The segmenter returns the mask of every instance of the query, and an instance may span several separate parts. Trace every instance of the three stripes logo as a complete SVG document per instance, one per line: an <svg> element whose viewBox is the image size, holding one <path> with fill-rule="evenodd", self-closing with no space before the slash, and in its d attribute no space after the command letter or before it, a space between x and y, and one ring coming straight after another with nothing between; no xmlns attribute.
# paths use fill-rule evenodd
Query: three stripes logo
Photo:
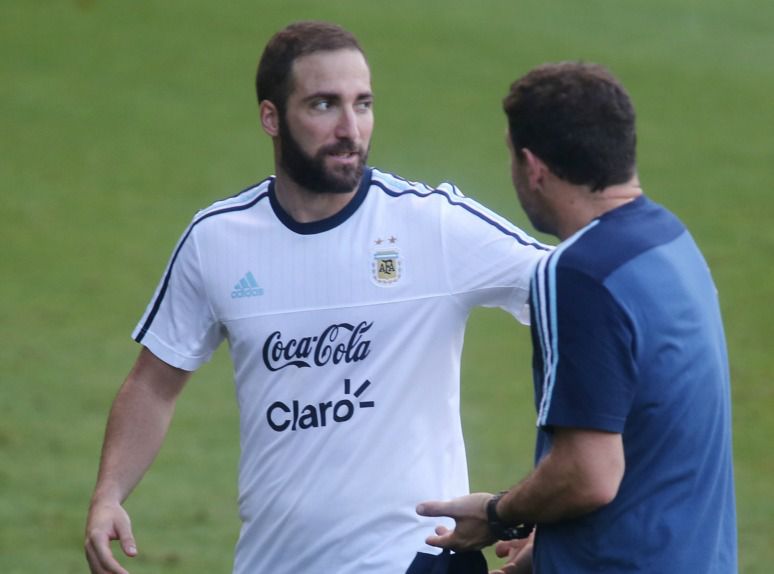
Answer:
<svg viewBox="0 0 774 574"><path fill-rule="evenodd" d="M262 296L264 294L264 290L259 286L251 271L247 273L235 286L231 294L231 299Z"/></svg>

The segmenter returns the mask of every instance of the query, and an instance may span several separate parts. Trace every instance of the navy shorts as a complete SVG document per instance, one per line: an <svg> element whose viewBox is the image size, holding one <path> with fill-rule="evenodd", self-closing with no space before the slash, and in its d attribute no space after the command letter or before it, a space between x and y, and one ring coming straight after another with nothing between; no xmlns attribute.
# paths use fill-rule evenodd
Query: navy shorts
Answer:
<svg viewBox="0 0 774 574"><path fill-rule="evenodd" d="M473 552L453 553L445 549L441 554L435 555L424 553L418 553L406 572L406 574L488 574L488 569L486 561L482 553L478 551Z"/></svg>

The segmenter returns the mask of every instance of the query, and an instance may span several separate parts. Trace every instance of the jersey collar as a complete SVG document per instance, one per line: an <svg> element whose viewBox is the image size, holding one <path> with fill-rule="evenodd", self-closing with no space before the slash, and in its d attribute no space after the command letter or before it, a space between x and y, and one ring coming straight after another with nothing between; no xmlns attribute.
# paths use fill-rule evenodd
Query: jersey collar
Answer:
<svg viewBox="0 0 774 574"><path fill-rule="evenodd" d="M355 213L366 197L371 182L372 168L365 168L360 184L356 193L345 207L335 214L327 218L318 221L305 223L295 221L281 206L276 198L275 185L276 179L272 179L269 185L269 193L270 203L276 216L287 228L296 233L304 235L318 234L332 229L343 223Z"/></svg>

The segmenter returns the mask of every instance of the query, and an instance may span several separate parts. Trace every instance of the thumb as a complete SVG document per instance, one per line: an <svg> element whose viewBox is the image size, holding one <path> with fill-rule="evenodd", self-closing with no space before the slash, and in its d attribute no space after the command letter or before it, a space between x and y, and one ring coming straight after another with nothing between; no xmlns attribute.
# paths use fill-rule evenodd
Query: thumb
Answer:
<svg viewBox="0 0 774 574"><path fill-rule="evenodd" d="M128 521L121 521L116 524L116 531L122 548L125 554L130 557L134 557L138 553L135 540L132 531L130 522Z"/></svg>
<svg viewBox="0 0 774 574"><path fill-rule="evenodd" d="M449 516L450 506L450 502L442 501L425 501L416 506L416 511L418 515L430 517Z"/></svg>

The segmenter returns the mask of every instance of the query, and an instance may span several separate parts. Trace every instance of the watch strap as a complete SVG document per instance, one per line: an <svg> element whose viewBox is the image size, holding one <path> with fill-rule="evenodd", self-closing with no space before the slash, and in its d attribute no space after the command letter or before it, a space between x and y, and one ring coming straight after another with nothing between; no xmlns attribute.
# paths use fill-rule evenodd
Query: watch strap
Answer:
<svg viewBox="0 0 774 574"><path fill-rule="evenodd" d="M489 529L493 536L499 540L505 540L522 539L528 537L534 528L534 524L524 522L514 523L504 523L499 517L496 509L498 501L509 491L503 491L493 496L487 503L486 510Z"/></svg>

